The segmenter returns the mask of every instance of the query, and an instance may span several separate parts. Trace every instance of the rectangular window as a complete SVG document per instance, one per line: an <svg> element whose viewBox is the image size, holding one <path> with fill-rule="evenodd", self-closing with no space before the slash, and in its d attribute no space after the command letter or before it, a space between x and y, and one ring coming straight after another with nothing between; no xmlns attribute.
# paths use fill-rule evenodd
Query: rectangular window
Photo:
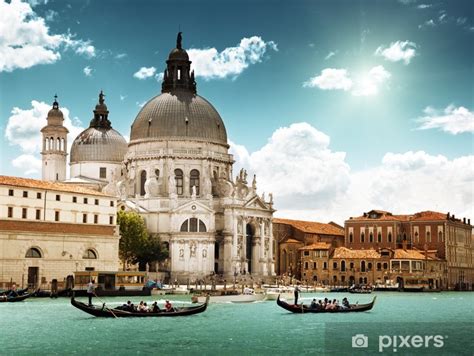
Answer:
<svg viewBox="0 0 474 356"><path fill-rule="evenodd" d="M327 268L327 262L324 262L323 265L323 269L326 270Z"/></svg>
<svg viewBox="0 0 474 356"><path fill-rule="evenodd" d="M99 205L99 199L95 199L95 205Z"/></svg>
<svg viewBox="0 0 474 356"><path fill-rule="evenodd" d="M87 214L83 214L83 223L87 223Z"/></svg>
<svg viewBox="0 0 474 356"><path fill-rule="evenodd" d="M310 251L304 251L304 256L309 256L310 255Z"/></svg>
<svg viewBox="0 0 474 356"><path fill-rule="evenodd" d="M57 223L60 219L60 213L59 211L55 211L55 220Z"/></svg>
<svg viewBox="0 0 474 356"><path fill-rule="evenodd" d="M114 201L110 201L110 206L113 207L114 207Z"/></svg>
<svg viewBox="0 0 474 356"><path fill-rule="evenodd" d="M106 177L106 167L100 167L100 171L99 174L100 178L105 179Z"/></svg>
<svg viewBox="0 0 474 356"><path fill-rule="evenodd" d="M310 263L306 262L304 264L304 269L308 270L307 269L309 268L309 264Z"/></svg>
<svg viewBox="0 0 474 356"><path fill-rule="evenodd" d="M317 262L313 262L313 269L316 270L317 268Z"/></svg>
<svg viewBox="0 0 474 356"><path fill-rule="evenodd" d="M8 207L8 218L12 218L13 216L13 207Z"/></svg>
<svg viewBox="0 0 474 356"><path fill-rule="evenodd" d="M94 224L98 224L98 215L94 215Z"/></svg>
<svg viewBox="0 0 474 356"><path fill-rule="evenodd" d="M27 208L22 208L22 218L25 219L27 218Z"/></svg>
<svg viewBox="0 0 474 356"><path fill-rule="evenodd" d="M60 195L56 195L56 201L60 201Z"/></svg>
<svg viewBox="0 0 474 356"><path fill-rule="evenodd" d="M40 220L41 218L41 211L40 209L36 209L36 220Z"/></svg>
<svg viewBox="0 0 474 356"><path fill-rule="evenodd" d="M337 262L333 262L333 269L338 269L338 263Z"/></svg>
<svg viewBox="0 0 474 356"><path fill-rule="evenodd" d="M109 219L109 224L112 225L113 225L114 221L114 220L113 216L110 216Z"/></svg>
<svg viewBox="0 0 474 356"><path fill-rule="evenodd" d="M88 198L84 198L83 201L84 204L88 204Z"/></svg>
<svg viewBox="0 0 474 356"><path fill-rule="evenodd" d="M41 192L37 192L36 197L37 195L37 199L42 199L42 193Z"/></svg>
<svg viewBox="0 0 474 356"><path fill-rule="evenodd" d="M23 191L23 196L24 198L28 198L28 191Z"/></svg>
<svg viewBox="0 0 474 356"><path fill-rule="evenodd" d="M77 203L77 197L73 196L72 198L72 202L75 203Z"/></svg>
<svg viewBox="0 0 474 356"><path fill-rule="evenodd" d="M10 196L14 196L14 190L13 189L9 189L9 194L8 195Z"/></svg>

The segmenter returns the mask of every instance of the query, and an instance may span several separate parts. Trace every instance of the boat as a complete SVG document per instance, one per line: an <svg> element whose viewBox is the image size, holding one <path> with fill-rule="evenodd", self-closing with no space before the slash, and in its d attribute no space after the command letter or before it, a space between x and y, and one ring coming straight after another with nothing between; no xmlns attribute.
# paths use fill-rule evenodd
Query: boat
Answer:
<svg viewBox="0 0 474 356"><path fill-rule="evenodd" d="M16 296L10 296L4 295L0 296L0 302L19 302L24 300L30 297L31 295L27 293L24 293L24 294Z"/></svg>
<svg viewBox="0 0 474 356"><path fill-rule="evenodd" d="M393 292L400 291L399 283L394 283L393 280L386 280L385 283L376 283L375 287L374 288L375 291L389 291Z"/></svg>
<svg viewBox="0 0 474 356"><path fill-rule="evenodd" d="M159 312L134 312L126 311L115 308L108 308L104 302L101 306L94 305L92 306L76 300L73 295L71 298L71 304L75 307L87 313L96 317L120 318L125 317L169 317L188 316L201 313L205 311L209 302L208 298L203 304L184 307L174 307L172 311L168 312L163 310Z"/></svg>
<svg viewBox="0 0 474 356"><path fill-rule="evenodd" d="M354 294L371 294L373 290L373 287L369 286L362 285L358 286L352 285L348 290L349 293Z"/></svg>
<svg viewBox="0 0 474 356"><path fill-rule="evenodd" d="M249 288L245 288L243 293L234 293L233 291L229 291L226 293L222 293L218 295L210 295L210 303L250 303L259 301L263 301L265 298L265 293L255 293L253 289ZM202 303L206 299L208 295L204 295L195 295L192 297L192 301Z"/></svg>
<svg viewBox="0 0 474 356"><path fill-rule="evenodd" d="M348 287L333 287L335 288L331 288L330 291L331 292L348 292Z"/></svg>
<svg viewBox="0 0 474 356"><path fill-rule="evenodd" d="M309 306L302 304L290 304L283 300L282 301L279 296L277 299L277 305L284 309L289 311L293 313L301 313L299 314L308 313L340 313L357 312L361 312L368 311L372 309L376 301L376 297L374 297L371 303L365 304L350 304L350 307L346 309L335 309L329 310L321 309L323 310L310 308Z"/></svg>
<svg viewBox="0 0 474 356"><path fill-rule="evenodd" d="M293 297L294 295L294 288L292 287L273 287L271 288L266 288L264 292L266 301L267 300L277 300L278 296L280 295L285 299L289 299Z"/></svg>

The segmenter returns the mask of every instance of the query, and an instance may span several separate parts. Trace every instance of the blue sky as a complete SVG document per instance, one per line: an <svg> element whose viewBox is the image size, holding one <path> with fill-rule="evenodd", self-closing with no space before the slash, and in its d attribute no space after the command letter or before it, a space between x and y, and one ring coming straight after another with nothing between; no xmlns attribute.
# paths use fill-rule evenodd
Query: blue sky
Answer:
<svg viewBox="0 0 474 356"><path fill-rule="evenodd" d="M85 1L31 0L28 5L1 1L0 22L12 24L0 27L0 56L1 174L38 177L39 150L35 145L37 126L41 127L40 116L57 92L61 106L67 109L73 135L89 124L99 90L104 89L113 127L126 136L141 104L160 93L159 73L164 69L168 53L174 47L178 28L183 32L183 45L194 59L199 94L208 99L223 116L238 166L244 166L261 177L260 191L273 191L279 212L288 217L323 218L345 216L375 207L409 212L422 209L454 210L472 217L474 174L472 166L474 120L473 69L474 7L471 1L390 0L382 1ZM461 169L455 182L443 179L456 169ZM445 195L446 186L450 181L457 192ZM370 188L363 195L360 191L365 181ZM261 162L270 162L263 170ZM447 201L454 194L458 200ZM288 167L287 160L297 162ZM441 176L434 179L433 170ZM298 177L291 176L300 169Z"/></svg>

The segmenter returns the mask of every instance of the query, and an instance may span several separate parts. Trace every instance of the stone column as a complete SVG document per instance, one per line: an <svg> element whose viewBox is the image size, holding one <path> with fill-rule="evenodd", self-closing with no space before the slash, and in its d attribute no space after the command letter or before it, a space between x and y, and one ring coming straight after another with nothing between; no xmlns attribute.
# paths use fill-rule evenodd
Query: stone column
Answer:
<svg viewBox="0 0 474 356"><path fill-rule="evenodd" d="M268 259L270 266L270 273L271 275L275 275L275 268L273 260L273 246L274 242L273 229L273 223L270 219L269 221L269 248Z"/></svg>

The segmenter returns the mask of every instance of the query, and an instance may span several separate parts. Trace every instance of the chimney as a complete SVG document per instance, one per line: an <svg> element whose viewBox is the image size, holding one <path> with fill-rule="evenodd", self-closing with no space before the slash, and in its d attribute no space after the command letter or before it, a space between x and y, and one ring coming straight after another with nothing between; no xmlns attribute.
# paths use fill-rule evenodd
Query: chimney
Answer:
<svg viewBox="0 0 474 356"><path fill-rule="evenodd" d="M470 217L468 220L468 225L470 225Z"/></svg>
<svg viewBox="0 0 474 356"><path fill-rule="evenodd" d="M453 222L455 219L455 215L453 213L452 218Z"/></svg>
<svg viewBox="0 0 474 356"><path fill-rule="evenodd" d="M466 224L466 218L464 217L463 219L463 223Z"/></svg>
<svg viewBox="0 0 474 356"><path fill-rule="evenodd" d="M448 211L447 216L448 221L450 218L450 213Z"/></svg>

